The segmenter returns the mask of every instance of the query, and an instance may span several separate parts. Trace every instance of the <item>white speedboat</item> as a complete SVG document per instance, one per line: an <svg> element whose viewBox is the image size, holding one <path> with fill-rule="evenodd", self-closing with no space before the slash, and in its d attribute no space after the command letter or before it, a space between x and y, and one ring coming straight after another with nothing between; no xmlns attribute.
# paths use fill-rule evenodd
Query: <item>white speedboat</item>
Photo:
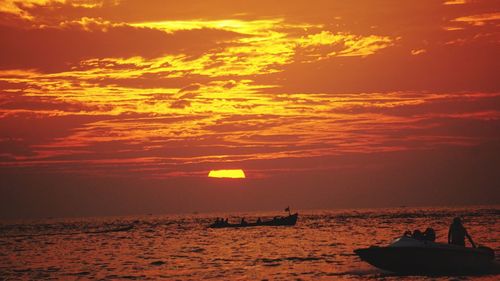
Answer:
<svg viewBox="0 0 500 281"><path fill-rule="evenodd" d="M406 236L395 239L390 245L383 247L373 246L368 248L358 249L354 251L361 259L378 268L396 273L411 274L450 274L473 273L480 273L489 270L493 265L495 257L495 253L491 248L485 247L471 248L460 246L423 240L419 240Z"/></svg>

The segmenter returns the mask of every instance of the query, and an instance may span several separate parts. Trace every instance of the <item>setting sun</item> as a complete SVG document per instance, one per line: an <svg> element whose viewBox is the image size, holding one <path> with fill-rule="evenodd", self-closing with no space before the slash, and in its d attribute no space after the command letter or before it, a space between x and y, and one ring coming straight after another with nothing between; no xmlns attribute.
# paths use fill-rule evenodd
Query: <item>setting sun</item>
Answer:
<svg viewBox="0 0 500 281"><path fill-rule="evenodd" d="M240 169L232 169L228 170L212 170L209 172L208 177L219 178L246 178L244 171Z"/></svg>

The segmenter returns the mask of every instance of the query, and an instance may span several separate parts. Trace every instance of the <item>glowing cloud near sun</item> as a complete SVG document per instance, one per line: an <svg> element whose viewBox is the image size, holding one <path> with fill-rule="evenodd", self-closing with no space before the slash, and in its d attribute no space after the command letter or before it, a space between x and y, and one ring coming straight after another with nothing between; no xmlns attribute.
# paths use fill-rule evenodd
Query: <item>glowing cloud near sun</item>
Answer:
<svg viewBox="0 0 500 281"><path fill-rule="evenodd" d="M211 170L208 175L208 177L217 178L246 178L244 171L240 169L231 169L227 170Z"/></svg>

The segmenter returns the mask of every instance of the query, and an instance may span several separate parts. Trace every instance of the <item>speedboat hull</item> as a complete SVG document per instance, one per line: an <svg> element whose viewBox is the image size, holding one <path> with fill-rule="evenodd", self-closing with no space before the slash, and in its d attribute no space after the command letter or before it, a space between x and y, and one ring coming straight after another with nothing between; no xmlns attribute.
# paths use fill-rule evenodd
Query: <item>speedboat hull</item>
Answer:
<svg viewBox="0 0 500 281"><path fill-rule="evenodd" d="M477 273L486 271L492 266L494 258L494 251L488 247L470 248L427 241L413 241L416 243L406 243L406 245L399 245L396 243L387 247L373 247L355 250L355 252L361 259L378 268L389 271L406 274L446 274Z"/></svg>

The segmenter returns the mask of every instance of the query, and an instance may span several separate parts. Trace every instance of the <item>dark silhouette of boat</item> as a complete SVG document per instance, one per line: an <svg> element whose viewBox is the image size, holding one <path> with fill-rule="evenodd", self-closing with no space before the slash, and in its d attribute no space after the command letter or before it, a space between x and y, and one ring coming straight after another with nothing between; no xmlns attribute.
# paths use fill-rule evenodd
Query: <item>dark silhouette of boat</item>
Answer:
<svg viewBox="0 0 500 281"><path fill-rule="evenodd" d="M105 229L94 231L90 231L84 233L95 234L104 233L119 232L123 232L128 231L134 228L134 225L128 225L124 226L122 226L115 228L109 229Z"/></svg>
<svg viewBox="0 0 500 281"><path fill-rule="evenodd" d="M402 274L434 275L447 274L473 274L487 272L492 268L495 257L495 253L492 249L487 247L469 248L461 246L416 239L404 236L393 241L389 246L385 247L372 246L367 248L353 250L361 259L378 268L389 271Z"/></svg>
<svg viewBox="0 0 500 281"><path fill-rule="evenodd" d="M293 226L296 224L298 217L298 213L290 214L285 217L281 217L277 216L270 220L262 221L257 221L252 223L248 222L249 223L245 222L237 224L233 224L222 221L215 222L208 226L210 228L234 228L245 227L268 226Z"/></svg>

